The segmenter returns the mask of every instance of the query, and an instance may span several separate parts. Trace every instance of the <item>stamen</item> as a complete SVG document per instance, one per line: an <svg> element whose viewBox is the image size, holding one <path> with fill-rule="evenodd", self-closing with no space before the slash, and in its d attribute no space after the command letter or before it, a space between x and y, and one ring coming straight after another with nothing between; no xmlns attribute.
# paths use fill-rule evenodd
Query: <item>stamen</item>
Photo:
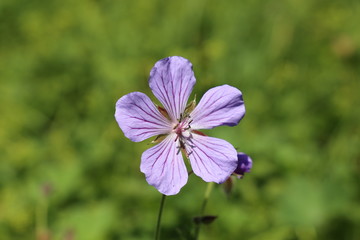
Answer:
<svg viewBox="0 0 360 240"><path fill-rule="evenodd" d="M179 151L185 150L185 147L184 143L180 138L179 142L179 146L177 147L178 149L177 155L181 152Z"/></svg>
<svg viewBox="0 0 360 240"><path fill-rule="evenodd" d="M184 154L186 158L189 158L189 156L186 150L187 149L181 149L182 153Z"/></svg>
<svg viewBox="0 0 360 240"><path fill-rule="evenodd" d="M185 147L184 142L180 140L179 142L180 144L180 148L185 149Z"/></svg>
<svg viewBox="0 0 360 240"><path fill-rule="evenodd" d="M173 131L176 135L174 142L179 141L177 148L178 148L177 154L179 154L181 150L187 158L189 155L186 150L185 146L189 146L193 148L191 141L191 130L191 126L190 124L194 121L191 118L190 114L186 112L182 113L180 113L180 118L177 123L173 128Z"/></svg>
<svg viewBox="0 0 360 240"><path fill-rule="evenodd" d="M178 152L175 154L178 155L180 153L181 149L182 148L178 147Z"/></svg>
<svg viewBox="0 0 360 240"><path fill-rule="evenodd" d="M191 152L187 153L187 158L189 158L189 157L193 152L194 151L189 151Z"/></svg>

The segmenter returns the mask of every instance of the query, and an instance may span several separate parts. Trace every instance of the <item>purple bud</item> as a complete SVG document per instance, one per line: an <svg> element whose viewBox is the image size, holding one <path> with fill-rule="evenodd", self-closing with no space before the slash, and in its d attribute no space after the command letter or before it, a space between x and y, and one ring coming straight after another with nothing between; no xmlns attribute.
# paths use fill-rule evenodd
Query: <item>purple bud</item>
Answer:
<svg viewBox="0 0 360 240"><path fill-rule="evenodd" d="M252 159L247 155L241 152L240 151L237 155L238 159L238 165L234 172L234 174L238 175L238 178L242 178L245 173L250 171L252 167Z"/></svg>

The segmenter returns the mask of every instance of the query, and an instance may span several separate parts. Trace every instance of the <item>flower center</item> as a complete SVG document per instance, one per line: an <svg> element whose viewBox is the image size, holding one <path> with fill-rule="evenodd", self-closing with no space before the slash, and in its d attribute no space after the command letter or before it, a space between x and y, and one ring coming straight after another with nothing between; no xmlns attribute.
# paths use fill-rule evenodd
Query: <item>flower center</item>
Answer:
<svg viewBox="0 0 360 240"><path fill-rule="evenodd" d="M180 120L178 120L178 123L174 126L173 131L173 132L177 134L176 140L180 139L181 142L184 138L188 138L190 137L191 127L190 125L192 121L190 116L189 115L184 117L181 114Z"/></svg>
<svg viewBox="0 0 360 240"><path fill-rule="evenodd" d="M191 128L190 124L191 124L193 120L191 119L190 115L183 116L185 115L181 114L177 124L174 127L172 131L177 135L175 139L175 143L178 139L178 150L177 154L179 154L181 150L187 158L188 156L188 154L186 150L185 145L188 145L191 140L190 141L191 135Z"/></svg>

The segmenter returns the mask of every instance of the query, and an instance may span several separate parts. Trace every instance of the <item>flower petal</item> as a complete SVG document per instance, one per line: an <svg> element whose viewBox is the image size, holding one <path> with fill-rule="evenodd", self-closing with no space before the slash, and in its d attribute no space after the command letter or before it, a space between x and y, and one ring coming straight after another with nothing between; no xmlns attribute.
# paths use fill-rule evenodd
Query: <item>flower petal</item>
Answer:
<svg viewBox="0 0 360 240"><path fill-rule="evenodd" d="M220 139L196 134L192 134L191 138L190 138L185 146L194 173L202 178L205 182L212 182L221 183L227 180L228 177L233 173L237 166L237 153L235 149L231 144L224 140Z"/></svg>
<svg viewBox="0 0 360 240"><path fill-rule="evenodd" d="M152 69L150 73L149 84L155 96L157 97L169 114L172 120L175 121L180 118L180 114L184 111L190 94L196 81L192 68L192 64L186 59L178 56L173 56L158 61Z"/></svg>
<svg viewBox="0 0 360 240"><path fill-rule="evenodd" d="M143 141L148 138L156 135L169 133L171 130L171 125L170 121L161 114L156 107L151 101L144 93L138 92L132 92L122 97L117 101L116 105L115 118L126 137L135 142Z"/></svg>
<svg viewBox="0 0 360 240"><path fill-rule="evenodd" d="M240 120L244 117L245 113L245 109L244 102L242 97L242 93L237 88L227 85L223 85L221 86L215 87L207 91L202 98L197 106L190 115L191 115L193 122L192 120L191 129L208 129L223 125L234 126L238 124Z"/></svg>
<svg viewBox="0 0 360 240"><path fill-rule="evenodd" d="M166 195L174 195L178 193L182 187L186 184L188 177L188 173L181 154L178 150L176 140L175 142L176 136L175 134L171 134L159 144L145 151L142 155L140 170L145 174L147 182L151 185L158 189L159 192Z"/></svg>

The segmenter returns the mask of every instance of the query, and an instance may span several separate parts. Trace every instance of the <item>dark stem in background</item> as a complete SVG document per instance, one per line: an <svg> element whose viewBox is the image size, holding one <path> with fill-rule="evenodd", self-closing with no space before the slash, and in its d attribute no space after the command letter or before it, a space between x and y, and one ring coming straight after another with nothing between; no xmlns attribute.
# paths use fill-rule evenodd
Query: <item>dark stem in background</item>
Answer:
<svg viewBox="0 0 360 240"><path fill-rule="evenodd" d="M205 192L204 197L201 208L200 214L200 218L203 217L208 200L214 184L213 182L209 182L207 185L206 191ZM200 222L196 224L195 231L194 239L197 240L199 236L201 224L203 224Z"/></svg>
<svg viewBox="0 0 360 240"><path fill-rule="evenodd" d="M155 240L159 240L160 238L160 230L161 220L164 204L166 196L166 195L163 194L162 197L160 205L159 212L158 216L156 229L155 236Z"/></svg>

